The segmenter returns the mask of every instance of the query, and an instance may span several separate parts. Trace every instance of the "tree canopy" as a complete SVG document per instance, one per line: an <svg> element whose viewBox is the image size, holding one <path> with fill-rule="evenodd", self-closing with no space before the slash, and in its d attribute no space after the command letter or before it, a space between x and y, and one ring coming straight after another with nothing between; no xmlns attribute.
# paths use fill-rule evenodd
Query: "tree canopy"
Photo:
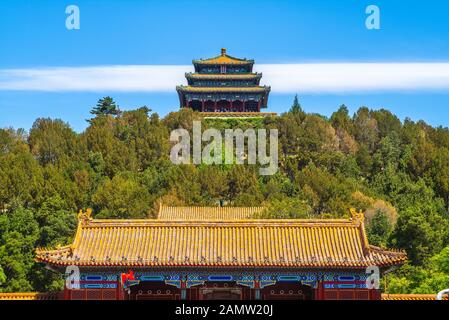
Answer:
<svg viewBox="0 0 449 320"><path fill-rule="evenodd" d="M29 132L22 129L0 129L0 251L0 291L49 291L61 288L61 279L34 262L34 247L68 245L76 232L76 211L92 207L96 218L151 218L155 216L159 202L169 205L196 205L265 206L262 218L309 218L348 217L350 207L366 211L367 234L372 245L406 250L409 258L408 264L396 274L389 277L391 292L433 292L443 286L448 287L449 203L449 129L432 127L422 121L400 120L388 110L372 110L363 106L352 116L344 104L329 117L304 112L296 96L290 111L275 117L247 119L202 119L203 130L210 128L277 128L279 132L279 172L271 176L259 176L257 165L173 165L169 159L171 143L169 139L171 130L181 127L192 133L192 121L202 118L190 109L173 112L162 118L146 107L121 112L112 97L104 97L92 111L93 117L85 131L77 133L63 120L43 118L36 120Z"/></svg>

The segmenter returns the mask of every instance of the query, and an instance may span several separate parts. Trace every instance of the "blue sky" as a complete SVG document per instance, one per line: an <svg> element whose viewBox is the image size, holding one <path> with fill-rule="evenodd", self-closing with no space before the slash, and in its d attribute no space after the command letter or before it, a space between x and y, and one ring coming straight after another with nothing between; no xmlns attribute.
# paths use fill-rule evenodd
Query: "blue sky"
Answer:
<svg viewBox="0 0 449 320"><path fill-rule="evenodd" d="M449 2L444 0L413 1L391 0L383 1L379 0L251 1L181 1L93 0L49 1L16 0L0 2L0 127L22 127L29 129L37 117L62 118L79 131L85 128L90 109L100 97L111 94L123 109L147 105L162 115L179 108L175 85L183 83L182 75L165 80L163 89L156 89L160 73L137 75L133 73L123 75L119 83L109 87L94 86L87 88L39 88L23 85L11 90L7 70L33 70L71 67L68 74L80 67L108 67L120 65L188 66L192 59L217 55L221 47L227 47L230 55L253 58L265 73L281 64L368 63L443 63L444 69L449 61ZM273 84L267 111L281 112L288 109L295 93L299 94L304 110L329 115L343 102L353 111L363 105L373 108L388 108L402 118L422 119L433 125L449 126L449 86L441 85L447 74L434 76L440 83L427 85L425 75L420 81L405 88L398 86L370 88L363 90L354 86L362 74L341 81L348 80L348 90L308 87L307 82L311 75L304 73L301 66L283 79L294 84L289 86L278 79L283 73L265 79L266 84ZM378 5L381 15L381 30L368 30L365 26L365 8L371 4ZM65 26L65 8L71 4L79 5L81 29L68 31ZM145 82L145 89L127 89L126 79L132 82ZM382 80L388 82L388 74ZM34 78L35 83L43 78ZM407 80L405 76L397 81Z"/></svg>

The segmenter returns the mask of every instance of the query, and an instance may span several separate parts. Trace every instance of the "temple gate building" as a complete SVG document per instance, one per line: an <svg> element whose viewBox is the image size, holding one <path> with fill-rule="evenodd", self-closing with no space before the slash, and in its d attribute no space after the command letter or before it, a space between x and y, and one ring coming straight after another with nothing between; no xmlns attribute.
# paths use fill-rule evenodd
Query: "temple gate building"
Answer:
<svg viewBox="0 0 449 320"><path fill-rule="evenodd" d="M108 220L92 219L90 210L79 213L79 225L72 244L54 249L36 249L36 259L55 271L65 273L67 266L76 266L80 269L79 287L65 288L64 299L175 299L198 300L225 299L257 300L261 299L302 300L338 300L355 299L374 300L381 299L380 290L367 287L368 267L377 266L382 274L393 270L405 262L407 255L403 252L387 250L369 245L365 231L363 214L352 211L351 219L308 219L270 220L253 218L264 208L210 207L161 207L157 219L124 220Z"/></svg>
<svg viewBox="0 0 449 320"><path fill-rule="evenodd" d="M187 107L199 112L242 113L251 113L260 112L261 108L266 108L267 106L270 87L260 85L261 73L253 73L254 60L240 59L227 55L226 49L222 48L220 56L208 59L193 60L195 72L185 74L188 84L187 86L177 86L176 90L179 96L181 108Z"/></svg>

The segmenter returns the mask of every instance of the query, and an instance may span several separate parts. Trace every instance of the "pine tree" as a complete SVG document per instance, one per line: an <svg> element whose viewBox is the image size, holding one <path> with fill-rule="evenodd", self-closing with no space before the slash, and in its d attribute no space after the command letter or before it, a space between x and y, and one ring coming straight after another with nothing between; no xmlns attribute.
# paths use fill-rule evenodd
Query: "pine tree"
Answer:
<svg viewBox="0 0 449 320"><path fill-rule="evenodd" d="M291 107L290 112L295 113L303 113L302 107L301 106L299 102L298 95L296 94L294 99L293 104Z"/></svg>
<svg viewBox="0 0 449 320"><path fill-rule="evenodd" d="M101 115L111 115L116 116L120 114L120 110L118 106L115 101L111 97L107 96L102 99L99 99L96 106L89 112L92 114L96 116Z"/></svg>

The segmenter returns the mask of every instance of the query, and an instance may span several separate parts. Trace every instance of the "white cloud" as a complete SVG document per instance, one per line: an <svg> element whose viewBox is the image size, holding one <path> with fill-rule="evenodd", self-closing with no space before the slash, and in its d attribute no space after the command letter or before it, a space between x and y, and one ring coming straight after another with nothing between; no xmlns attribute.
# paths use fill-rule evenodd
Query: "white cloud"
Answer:
<svg viewBox="0 0 449 320"><path fill-rule="evenodd" d="M449 90L449 63L328 63L318 64L289 64L265 65L261 66L265 77L275 91L280 92L330 93L362 92L371 91L384 91Z"/></svg>
<svg viewBox="0 0 449 320"><path fill-rule="evenodd" d="M303 64L260 64L255 67L256 71L264 72L262 83L272 86L272 93L337 93L399 91L449 91L449 63L307 63ZM25 69L6 69L0 70L0 90L49 91L89 91L156 92L174 92L176 85L185 84L184 72L192 71L192 66L146 65L122 65L117 66L35 68Z"/></svg>
<svg viewBox="0 0 449 320"><path fill-rule="evenodd" d="M0 70L0 90L62 91L108 91L141 92L152 91L156 92L171 91L175 90L175 86L184 81L184 72L189 70L189 66L147 66L131 65L129 66L108 66L86 67L66 67Z"/></svg>

